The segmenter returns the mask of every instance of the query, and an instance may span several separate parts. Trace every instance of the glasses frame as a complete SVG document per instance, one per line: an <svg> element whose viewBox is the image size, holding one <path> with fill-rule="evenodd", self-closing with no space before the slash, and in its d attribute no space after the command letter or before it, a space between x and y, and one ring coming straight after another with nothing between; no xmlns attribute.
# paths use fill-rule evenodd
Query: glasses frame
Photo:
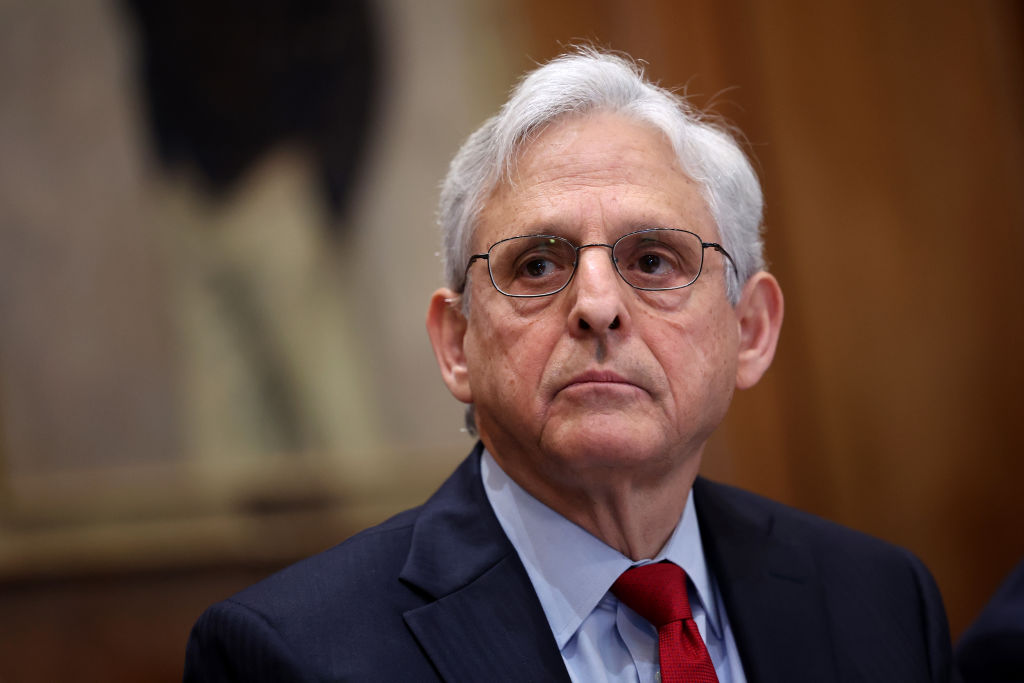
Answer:
<svg viewBox="0 0 1024 683"><path fill-rule="evenodd" d="M519 235L502 239L490 246L486 253L472 254L465 268L463 290L468 279L469 269L477 259L487 261L489 279L496 290L503 295L514 298L538 298L555 295L563 290L572 282L578 267L580 251L586 248L597 247L609 248L609 256L616 272L623 281L632 288L643 291L671 291L689 287L697 281L703 271L704 250L711 248L725 256L728 260L738 281L739 278L738 269L733 259L724 247L714 242L706 242L697 234L688 230L673 228L646 228L624 234L611 244L603 243L590 243L577 246L565 237L547 234L535 234ZM640 287L630 283L619 269L618 261L614 255L615 247L624 239L643 233L668 231L685 233L697 238L701 245L701 261L696 274L689 283L672 287L656 288ZM512 294L501 289L496 283L491 269L490 254L495 247L503 243L520 238L548 238L560 240L574 249L575 255L570 276L562 286L551 292L540 294Z"/></svg>

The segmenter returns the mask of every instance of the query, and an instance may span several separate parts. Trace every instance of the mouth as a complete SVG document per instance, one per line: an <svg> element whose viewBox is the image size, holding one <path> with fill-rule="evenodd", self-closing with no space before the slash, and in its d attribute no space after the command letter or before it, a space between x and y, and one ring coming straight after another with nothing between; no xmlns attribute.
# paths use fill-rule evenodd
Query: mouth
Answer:
<svg viewBox="0 0 1024 683"><path fill-rule="evenodd" d="M566 390L592 388L598 389L603 388L614 389L618 388L643 389L639 385L612 371L602 370L590 370L575 376L561 388L559 392Z"/></svg>

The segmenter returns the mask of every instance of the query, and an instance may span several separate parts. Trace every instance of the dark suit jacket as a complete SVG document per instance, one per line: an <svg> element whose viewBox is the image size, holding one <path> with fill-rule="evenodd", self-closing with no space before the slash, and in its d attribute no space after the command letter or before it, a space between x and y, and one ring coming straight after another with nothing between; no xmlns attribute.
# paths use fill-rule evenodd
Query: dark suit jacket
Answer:
<svg viewBox="0 0 1024 683"><path fill-rule="evenodd" d="M185 681L569 681L568 675L538 600L519 557L504 534L486 498L479 472L480 445L424 505L400 514L327 551L292 566L204 612L193 629L186 658ZM924 566L907 551L743 491L698 479L693 490L707 561L718 582L748 680L752 683L850 681L907 683L948 680L950 649L945 613L936 587Z"/></svg>

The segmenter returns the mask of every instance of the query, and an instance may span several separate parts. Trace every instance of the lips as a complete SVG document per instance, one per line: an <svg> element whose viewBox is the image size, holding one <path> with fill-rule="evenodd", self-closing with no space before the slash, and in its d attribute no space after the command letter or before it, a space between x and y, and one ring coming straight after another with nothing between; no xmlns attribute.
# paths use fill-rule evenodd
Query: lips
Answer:
<svg viewBox="0 0 1024 683"><path fill-rule="evenodd" d="M586 384L594 384L621 385L644 389L641 385L624 377L616 372L607 370L589 370L571 378L570 380L560 387L559 391Z"/></svg>
<svg viewBox="0 0 1024 683"><path fill-rule="evenodd" d="M594 382L632 384L621 376L614 372L610 371L606 371L591 370L583 373L575 377L565 385L568 386L575 384Z"/></svg>

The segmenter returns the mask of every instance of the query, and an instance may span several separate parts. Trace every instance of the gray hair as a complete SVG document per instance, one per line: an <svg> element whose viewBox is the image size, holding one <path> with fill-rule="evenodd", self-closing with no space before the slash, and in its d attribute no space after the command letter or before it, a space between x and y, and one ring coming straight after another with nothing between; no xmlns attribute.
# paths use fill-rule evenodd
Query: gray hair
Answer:
<svg viewBox="0 0 1024 683"><path fill-rule="evenodd" d="M726 128L693 108L684 98L646 80L642 66L627 57L581 46L524 75L503 107L468 138L452 161L442 187L439 208L446 285L458 293L464 290L472 233L483 204L502 178L511 178L519 151L546 127L565 115L607 112L622 114L654 126L668 138L683 170L697 183L719 230L719 240L735 261L738 277L726 268L727 297L735 306L746 279L765 267L761 233L763 197L756 173L735 138Z"/></svg>

